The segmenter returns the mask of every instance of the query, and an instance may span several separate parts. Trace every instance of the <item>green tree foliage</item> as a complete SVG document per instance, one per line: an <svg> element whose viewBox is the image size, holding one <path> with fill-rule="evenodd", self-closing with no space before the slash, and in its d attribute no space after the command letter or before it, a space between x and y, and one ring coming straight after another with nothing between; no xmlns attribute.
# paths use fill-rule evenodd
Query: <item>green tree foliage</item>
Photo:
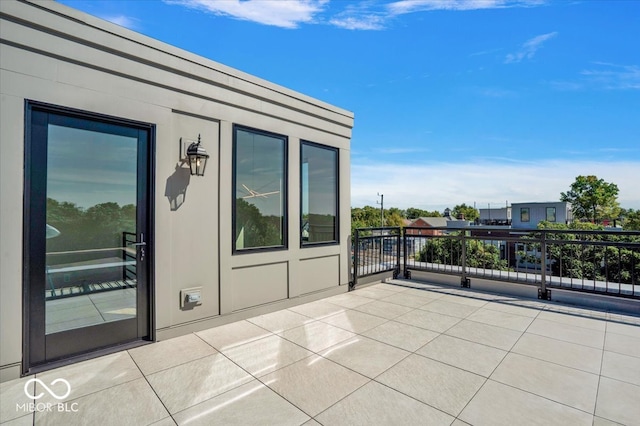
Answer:
<svg viewBox="0 0 640 426"><path fill-rule="evenodd" d="M620 210L617 200L619 190L616 184L606 182L602 179L599 179L595 176L592 175L588 176L578 176L575 181L571 186L569 191L561 193L560 201L571 203L574 216L577 219L587 220L596 223L601 223L606 219L614 219L619 216Z"/></svg>
<svg viewBox="0 0 640 426"><path fill-rule="evenodd" d="M479 218L480 216L479 210L473 207L467 206L464 202L463 204L457 205L453 208L451 214L456 218L464 217L464 219L472 222Z"/></svg>
<svg viewBox="0 0 640 426"><path fill-rule="evenodd" d="M460 239L454 238L430 238L421 250L416 256L416 260L423 262L435 263L453 265L462 265L462 243ZM474 267L498 270L510 270L507 261L500 259L500 254L499 250L496 246L477 240L466 240L466 263L468 267Z"/></svg>
<svg viewBox="0 0 640 426"><path fill-rule="evenodd" d="M614 233L559 233L548 232L546 237L547 247L546 262L553 276L590 280L616 282L628 284L632 282L634 272L636 282L640 282L640 250L631 248L627 243L636 244L640 243L640 235L621 235ZM600 231L605 230L602 226L590 223L575 222L569 225L546 222L541 222L537 228L549 231L557 230L562 231L572 230L579 231ZM534 263L540 266L542 257L530 253L540 251L540 243L533 243L528 246L528 252L519 252L522 262ZM607 246L601 245L605 241L614 244ZM532 238L541 236L533 232Z"/></svg>
<svg viewBox="0 0 640 426"><path fill-rule="evenodd" d="M429 211L411 207L406 210L406 218L412 220L414 220L420 217L442 217L441 213L437 211Z"/></svg>
<svg viewBox="0 0 640 426"><path fill-rule="evenodd" d="M621 216L624 218L622 225L623 225L624 230L635 230L640 231L640 209L636 210L632 209L628 209L623 212Z"/></svg>
<svg viewBox="0 0 640 426"><path fill-rule="evenodd" d="M136 232L136 207L132 205L119 206L117 202L110 202L98 204L85 210L70 202L61 202L48 197L47 202L46 220L48 225L55 227L60 232L59 236L47 240L47 252L52 252L121 247L123 232Z"/></svg>
<svg viewBox="0 0 640 426"><path fill-rule="evenodd" d="M236 240L242 231L243 237L243 247L247 248L254 247L277 246L282 244L281 227L281 218L276 216L264 216L256 206L239 197L236 201L236 232L235 236Z"/></svg>

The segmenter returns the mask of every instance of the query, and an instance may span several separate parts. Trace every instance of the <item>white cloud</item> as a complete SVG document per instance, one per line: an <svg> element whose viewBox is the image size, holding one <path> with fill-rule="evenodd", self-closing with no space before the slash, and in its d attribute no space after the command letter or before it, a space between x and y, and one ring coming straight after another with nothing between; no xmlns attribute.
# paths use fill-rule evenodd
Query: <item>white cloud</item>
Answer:
<svg viewBox="0 0 640 426"><path fill-rule="evenodd" d="M640 67L633 65L629 66L604 63L596 63L601 67L597 69L584 70L580 73L593 85L600 88L617 90L640 89Z"/></svg>
<svg viewBox="0 0 640 426"><path fill-rule="evenodd" d="M534 37L524 43L518 52L512 54L508 54L505 59L505 63L513 63L520 62L524 59L532 59L536 52L541 48L543 43L550 39L554 37L559 33L555 32L551 32Z"/></svg>
<svg viewBox="0 0 640 426"><path fill-rule="evenodd" d="M296 28L302 23L309 23L314 22L316 15L322 11L328 0L231 0L166 0L167 3L183 5L189 7L204 10L219 15L230 16L237 19L252 21L257 23L285 28Z"/></svg>
<svg viewBox="0 0 640 426"><path fill-rule="evenodd" d="M505 159L494 159L463 163L436 163L420 165L410 165L399 163L358 162L355 158L352 162L351 202L353 206L375 205L376 193L384 193L387 206L403 208L412 207L441 210L463 203L472 204L476 202L479 206L506 202L551 201L558 200L561 192L567 191L577 175L595 175L618 186L620 190L618 199L623 208L640 208L640 186L636 184L640 176L640 161L623 161L612 163L573 160L551 160L539 162L516 162Z"/></svg>
<svg viewBox="0 0 640 426"><path fill-rule="evenodd" d="M383 29L385 20L382 16L371 14L367 14L359 16L345 16L333 18L328 22L332 25L342 28L352 30L379 30Z"/></svg>
<svg viewBox="0 0 640 426"><path fill-rule="evenodd" d="M122 15L115 16L102 16L102 19L113 23L120 26L133 30L137 28L138 24L137 19Z"/></svg>
<svg viewBox="0 0 640 426"><path fill-rule="evenodd" d="M466 10L489 9L513 7L523 7L540 5L545 3L545 0L401 0L390 3L387 7L392 13L397 15L429 10L456 10L461 11Z"/></svg>

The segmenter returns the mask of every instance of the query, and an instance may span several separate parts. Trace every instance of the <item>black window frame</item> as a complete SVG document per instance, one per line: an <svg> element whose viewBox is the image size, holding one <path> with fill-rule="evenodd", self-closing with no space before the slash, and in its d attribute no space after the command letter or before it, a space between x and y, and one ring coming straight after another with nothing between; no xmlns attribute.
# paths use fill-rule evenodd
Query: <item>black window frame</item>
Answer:
<svg viewBox="0 0 640 426"><path fill-rule="evenodd" d="M284 251L288 250L288 207L289 203L288 178L288 136L239 124L233 124L232 131L232 186L231 197L232 219L232 230L231 234L232 238L232 255L249 254L259 252ZM237 223L236 206L236 201L237 183L236 179L237 165L237 134L238 130L254 133L265 136L282 139L283 143L283 181L282 190L283 194L282 219L282 245L244 248L238 249L236 246L236 227Z"/></svg>
<svg viewBox="0 0 640 426"><path fill-rule="evenodd" d="M546 207L545 212L545 219L546 221L554 223L557 222L557 211L556 207ZM549 217L549 213L552 209L553 213L553 220L550 220Z"/></svg>
<svg viewBox="0 0 640 426"><path fill-rule="evenodd" d="M530 208L528 207L521 207L520 210L520 222L524 223L529 222L530 222L531 218L530 213ZM523 218L526 213L526 220L523 219Z"/></svg>
<svg viewBox="0 0 640 426"><path fill-rule="evenodd" d="M321 246L340 245L340 179L340 153L338 148L306 140L300 140L300 203L299 218L300 240L300 248L308 248ZM335 152L336 157L335 184L336 206L335 218L334 240L317 242L304 242L302 238L303 218L303 199L302 194L303 188L303 184L302 180L303 176L302 171L302 165L304 160L302 147L305 145L328 150Z"/></svg>

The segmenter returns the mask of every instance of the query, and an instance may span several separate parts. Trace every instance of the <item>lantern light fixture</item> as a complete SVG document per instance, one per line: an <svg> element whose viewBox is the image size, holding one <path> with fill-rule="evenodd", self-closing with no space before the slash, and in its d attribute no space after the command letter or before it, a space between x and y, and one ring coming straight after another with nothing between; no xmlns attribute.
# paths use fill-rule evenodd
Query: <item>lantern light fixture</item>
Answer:
<svg viewBox="0 0 640 426"><path fill-rule="evenodd" d="M187 158L190 168L190 174L194 176L204 176L207 161L210 156L205 149L201 145L201 138L199 134L197 144L196 142L192 142L187 149L186 154Z"/></svg>

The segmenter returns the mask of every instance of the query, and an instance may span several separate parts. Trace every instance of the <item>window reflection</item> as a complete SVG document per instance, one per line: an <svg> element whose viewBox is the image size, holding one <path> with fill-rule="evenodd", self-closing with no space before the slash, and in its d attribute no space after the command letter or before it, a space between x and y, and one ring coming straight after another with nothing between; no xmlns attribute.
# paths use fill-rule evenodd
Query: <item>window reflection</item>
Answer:
<svg viewBox="0 0 640 426"><path fill-rule="evenodd" d="M301 181L301 237L303 245L317 243L332 242L337 241L337 218L338 196L337 186L338 182L337 171L338 154L337 149L304 142L302 146Z"/></svg>
<svg viewBox="0 0 640 426"><path fill-rule="evenodd" d="M286 157L286 137L235 126L234 149L234 204L233 211L235 227L234 250L268 247L285 247L286 187L285 183Z"/></svg>

